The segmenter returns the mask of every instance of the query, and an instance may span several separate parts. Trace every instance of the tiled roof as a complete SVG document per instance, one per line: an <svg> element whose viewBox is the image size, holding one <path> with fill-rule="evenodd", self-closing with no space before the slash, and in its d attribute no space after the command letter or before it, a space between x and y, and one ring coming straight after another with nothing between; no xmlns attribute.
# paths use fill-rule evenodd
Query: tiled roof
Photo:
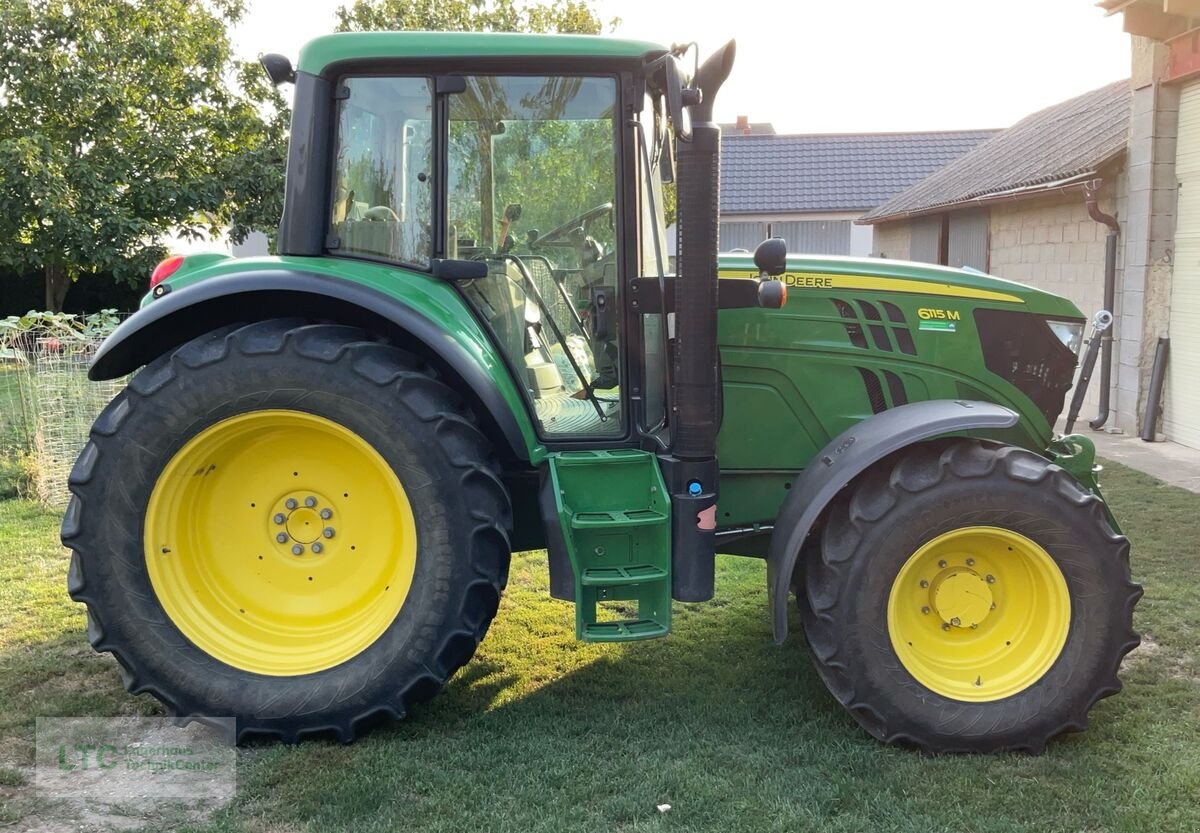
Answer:
<svg viewBox="0 0 1200 833"><path fill-rule="evenodd" d="M721 214L766 212L785 213L866 210L878 205L1000 132L993 130L937 132L853 134L772 135L724 135L722 141Z"/></svg>
<svg viewBox="0 0 1200 833"><path fill-rule="evenodd" d="M869 222L879 222L1032 189L1036 190L1094 174L1098 168L1123 152L1127 143L1131 94L1128 81L1119 81L1035 113L869 212L862 220Z"/></svg>

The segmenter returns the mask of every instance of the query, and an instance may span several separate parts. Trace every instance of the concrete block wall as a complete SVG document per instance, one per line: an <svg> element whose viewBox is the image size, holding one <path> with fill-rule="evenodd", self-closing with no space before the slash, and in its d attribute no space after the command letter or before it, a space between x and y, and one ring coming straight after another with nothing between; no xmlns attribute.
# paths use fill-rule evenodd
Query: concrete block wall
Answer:
<svg viewBox="0 0 1200 833"><path fill-rule="evenodd" d="M909 260L911 256L911 241L910 224L907 220L873 225L874 233L872 247L872 256L898 260Z"/></svg>
<svg viewBox="0 0 1200 833"><path fill-rule="evenodd" d="M1134 52L1135 87L1131 104L1128 181L1128 209L1123 243L1127 267L1119 292L1122 311L1114 350L1120 370L1116 400L1120 417L1117 425L1127 433L1139 432L1146 405L1146 396L1157 338L1166 332L1169 323L1177 197L1175 161L1179 113L1179 88L1143 79L1152 73L1139 72L1139 61L1148 62L1164 50L1161 44L1141 44L1145 49Z"/></svg>

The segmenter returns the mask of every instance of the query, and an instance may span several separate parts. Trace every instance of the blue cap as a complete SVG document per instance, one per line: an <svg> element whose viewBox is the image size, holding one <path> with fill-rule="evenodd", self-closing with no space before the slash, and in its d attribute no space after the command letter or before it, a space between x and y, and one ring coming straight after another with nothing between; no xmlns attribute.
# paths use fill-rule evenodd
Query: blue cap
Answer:
<svg viewBox="0 0 1200 833"><path fill-rule="evenodd" d="M688 493L692 496L700 495L703 489L702 484L698 481L694 480L688 483Z"/></svg>

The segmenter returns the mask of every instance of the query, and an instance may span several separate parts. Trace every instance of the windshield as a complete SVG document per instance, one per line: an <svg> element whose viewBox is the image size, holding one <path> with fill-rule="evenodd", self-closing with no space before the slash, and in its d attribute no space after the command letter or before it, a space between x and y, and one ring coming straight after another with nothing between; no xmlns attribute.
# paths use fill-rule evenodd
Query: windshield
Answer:
<svg viewBox="0 0 1200 833"><path fill-rule="evenodd" d="M465 295L479 310L524 381L544 434L620 434L623 430L620 408L618 237L614 215L616 200L616 80L604 77L474 76L466 78L466 90L449 97L447 255L452 258L487 260L491 274L464 287Z"/></svg>

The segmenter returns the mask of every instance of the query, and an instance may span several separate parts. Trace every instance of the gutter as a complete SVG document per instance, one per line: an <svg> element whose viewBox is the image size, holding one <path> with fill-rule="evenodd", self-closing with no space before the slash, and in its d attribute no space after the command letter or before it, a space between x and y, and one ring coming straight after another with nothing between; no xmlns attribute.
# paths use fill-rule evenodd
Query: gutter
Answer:
<svg viewBox="0 0 1200 833"><path fill-rule="evenodd" d="M1097 178L1097 171L1093 170L1047 183L1042 183L1014 188L918 209L873 217L865 217L854 220L857 225L870 225L893 222L997 203L1013 201L1055 192L1064 192L1086 186Z"/></svg>
<svg viewBox="0 0 1200 833"><path fill-rule="evenodd" d="M1115 283L1117 243L1121 228L1116 218L1100 210L1098 203L1100 190L1104 180L1097 178L1085 184L1085 202L1089 217L1095 221L1103 224L1109 229L1106 238L1103 306L1111 315L1115 302ZM1088 423L1093 430L1098 430L1107 422L1110 411L1112 340L1112 327L1101 333L1101 364L1099 406L1098 415Z"/></svg>

